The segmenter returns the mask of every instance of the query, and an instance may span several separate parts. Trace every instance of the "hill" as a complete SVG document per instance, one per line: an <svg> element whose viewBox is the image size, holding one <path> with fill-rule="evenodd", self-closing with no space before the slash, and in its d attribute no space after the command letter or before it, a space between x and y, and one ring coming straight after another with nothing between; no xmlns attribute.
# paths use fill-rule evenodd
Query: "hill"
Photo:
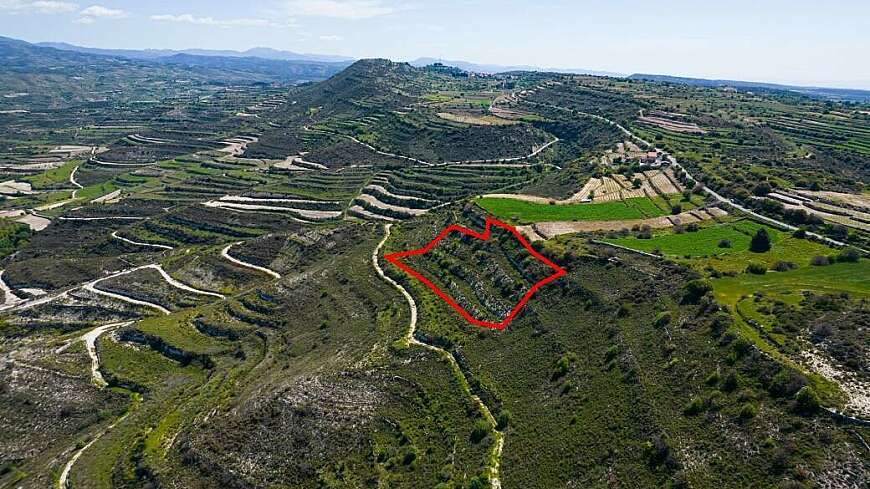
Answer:
<svg viewBox="0 0 870 489"><path fill-rule="evenodd" d="M529 65L509 65L483 64L457 60L446 60L428 57L421 57L409 62L411 65L417 67L422 67L437 63L471 72L492 74L514 72L540 72L557 73L620 77L625 75L619 73L606 71L582 69L544 67Z"/></svg>
<svg viewBox="0 0 870 489"><path fill-rule="evenodd" d="M443 67L420 68L383 59L361 60L320 81L297 82L319 63L180 54L147 61L0 41L0 138L0 488L401 488L477 489L562 487L852 489L870 480L866 440L870 439L869 338L870 263L859 248L869 248L870 106L813 99L779 91L740 91L595 76L526 72L482 76Z"/></svg>
<svg viewBox="0 0 870 489"><path fill-rule="evenodd" d="M766 90L785 91L822 99L861 102L865 103L870 102L870 90L815 87L798 86L769 83L732 80L721 80L646 74L632 74L627 78L631 79L672 83L695 86L712 87L729 87L750 90Z"/></svg>

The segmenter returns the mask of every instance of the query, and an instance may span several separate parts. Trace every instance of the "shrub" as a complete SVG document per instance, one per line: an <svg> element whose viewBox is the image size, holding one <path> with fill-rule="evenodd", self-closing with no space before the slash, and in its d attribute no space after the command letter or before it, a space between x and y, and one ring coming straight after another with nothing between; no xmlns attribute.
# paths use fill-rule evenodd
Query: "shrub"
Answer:
<svg viewBox="0 0 870 489"><path fill-rule="evenodd" d="M639 239L651 239L652 237L652 230L650 226L648 225L642 225L637 235L638 240Z"/></svg>
<svg viewBox="0 0 870 489"><path fill-rule="evenodd" d="M509 426L512 422L512 414L507 410L502 410L499 414L497 418L497 423L496 427L499 431L503 430Z"/></svg>
<svg viewBox="0 0 870 489"><path fill-rule="evenodd" d="M752 345L748 339L740 337L733 341L731 345L734 351L738 357L742 357L746 355L752 349Z"/></svg>
<svg viewBox="0 0 870 489"><path fill-rule="evenodd" d="M758 409L756 405L752 403L747 403L742 406L739 413L740 418L745 419L749 419L755 417L757 413Z"/></svg>
<svg viewBox="0 0 870 489"><path fill-rule="evenodd" d="M801 228L800 228L793 233L793 237L797 238L798 239L806 239L807 235L807 231L805 229Z"/></svg>
<svg viewBox="0 0 870 489"><path fill-rule="evenodd" d="M699 229L699 227L697 223L689 223L686 227L686 231L691 232L697 232Z"/></svg>
<svg viewBox="0 0 870 489"><path fill-rule="evenodd" d="M721 388L724 392L733 392L738 386L738 380L737 376L734 372L730 372L724 379L722 383Z"/></svg>
<svg viewBox="0 0 870 489"><path fill-rule="evenodd" d="M819 255L820 256L816 256L812 257L810 263L814 266L825 266L830 265L830 261L828 257Z"/></svg>
<svg viewBox="0 0 870 489"><path fill-rule="evenodd" d="M783 368L772 378L768 390L773 396L780 397L788 397L794 395L809 384L805 377L786 368Z"/></svg>
<svg viewBox="0 0 870 489"><path fill-rule="evenodd" d="M693 416L699 413L703 410L704 404L701 398L695 397L685 406L683 411L685 415Z"/></svg>
<svg viewBox="0 0 870 489"><path fill-rule="evenodd" d="M713 371L705 380L705 384L712 386L718 384L720 381L721 377L718 371Z"/></svg>
<svg viewBox="0 0 870 489"><path fill-rule="evenodd" d="M657 315L654 324L657 327L661 327L665 326L671 322L672 316L670 311L663 311Z"/></svg>
<svg viewBox="0 0 870 489"><path fill-rule="evenodd" d="M723 239L718 242L718 247L721 248L731 248L732 244L730 240L726 239Z"/></svg>
<svg viewBox="0 0 870 489"><path fill-rule="evenodd" d="M861 253L856 249L851 247L846 249L837 256L836 261L839 262L847 262L854 263L859 261L861 257Z"/></svg>
<svg viewBox="0 0 870 489"><path fill-rule="evenodd" d="M486 421L481 419L476 422L470 436L471 441L476 444L483 440L488 434L490 429L489 425Z"/></svg>
<svg viewBox="0 0 870 489"><path fill-rule="evenodd" d="M806 414L811 414L817 412L820 408L821 404L818 395L812 387L808 386L804 386L799 390L795 396L795 400L797 401L797 408L799 412Z"/></svg>
<svg viewBox="0 0 870 489"><path fill-rule="evenodd" d="M564 376L568 373L570 369L571 363L574 359L574 354L563 354L560 358L556 363L553 373L550 380L556 380Z"/></svg>
<svg viewBox="0 0 870 489"><path fill-rule="evenodd" d="M700 279L696 280L692 280L685 285L684 290L683 302L689 304L695 304L699 303L700 299L713 290L713 288L709 281Z"/></svg>
<svg viewBox="0 0 870 489"><path fill-rule="evenodd" d="M757 196L764 196L771 192L772 189L770 184L766 182L761 182L753 188L752 193Z"/></svg>
<svg viewBox="0 0 870 489"><path fill-rule="evenodd" d="M753 237L750 243L749 250L758 253L768 252L771 248L771 243L769 235L765 228L760 228Z"/></svg>
<svg viewBox="0 0 870 489"><path fill-rule="evenodd" d="M671 209L671 213L674 215L680 214L682 211L682 205L680 204L674 204Z"/></svg>
<svg viewBox="0 0 870 489"><path fill-rule="evenodd" d="M746 269L746 273L754 274L759 275L763 275L766 273L767 269L766 265L762 263L755 262L751 262Z"/></svg>
<svg viewBox="0 0 870 489"><path fill-rule="evenodd" d="M781 272L792 270L797 268L796 264L792 262L784 261L781 260L776 262L773 268L775 270Z"/></svg>
<svg viewBox="0 0 870 489"><path fill-rule="evenodd" d="M403 458L402 464L406 466L410 465L416 460L417 456L416 452L414 451L408 451Z"/></svg>

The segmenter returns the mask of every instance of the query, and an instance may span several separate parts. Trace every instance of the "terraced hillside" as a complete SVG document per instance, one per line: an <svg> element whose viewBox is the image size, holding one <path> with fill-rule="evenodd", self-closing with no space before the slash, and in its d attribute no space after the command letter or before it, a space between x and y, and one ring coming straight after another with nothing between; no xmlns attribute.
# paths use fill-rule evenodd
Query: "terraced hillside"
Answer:
<svg viewBox="0 0 870 489"><path fill-rule="evenodd" d="M719 194L712 174L732 178L705 149L740 133L723 131L726 114L710 115L726 98L745 111L755 110L747 97L607 78L521 73L488 76L367 59L320 83L266 86L247 74L240 83L209 84L202 68L171 67L193 80L183 91L130 78L148 99L69 100L62 107L31 99L3 99L30 113L0 114L3 135L0 242L0 488L276 487L539 488L561 487L861 487L868 478L866 260L859 249L831 243L833 227L814 220L795 230L763 202L778 199L861 224L864 203L856 189L833 184L849 172L804 189L764 162L748 167L775 182L746 207ZM481 233L492 214L519 226L535 253L506 228L496 227L487 241L451 233L428 253L405 260L464 310L484 322L504 321L530 289L554 272L536 253L566 272L546 281L500 330L475 326L425 284L384 256L423 247L452 223ZM816 114L815 102L772 95L765 103L780 110ZM840 239L860 245L864 235L857 224ZM674 117L706 131L675 131ZM120 63L118 73L155 68ZM786 160L794 175L809 175L796 161ZM80 52L60 61L80 67Z"/></svg>

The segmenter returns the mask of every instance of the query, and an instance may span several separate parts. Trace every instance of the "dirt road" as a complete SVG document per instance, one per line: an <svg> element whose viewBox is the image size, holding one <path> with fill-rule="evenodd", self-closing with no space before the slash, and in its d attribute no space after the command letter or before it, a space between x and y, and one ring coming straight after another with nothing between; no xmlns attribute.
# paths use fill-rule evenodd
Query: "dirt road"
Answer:
<svg viewBox="0 0 870 489"><path fill-rule="evenodd" d="M273 270L265 267L261 267L235 258L229 255L229 251L232 247L244 243L242 242L237 242L227 245L221 252L221 256L231 262L239 266L262 272L267 274L276 279L280 279L281 275Z"/></svg>
<svg viewBox="0 0 870 489"><path fill-rule="evenodd" d="M417 325L417 305L410 293L401 285L385 274L379 263L378 257L382 248L390 236L392 224L384 224L385 233L383 238L373 252L372 257L372 263L378 276L389 283L403 295L409 304L410 312L409 328L403 338L407 346L419 346L435 352L443 358L457 375L457 379L461 379L461 386L464 393L470 397L490 426L494 440L492 450L490 465L488 473L492 489L501 489L499 474L500 461L504 443L504 434L497 430L497 423L489 408L484 404L480 398L471 391L468 380L452 353L441 348L417 340L414 335Z"/></svg>

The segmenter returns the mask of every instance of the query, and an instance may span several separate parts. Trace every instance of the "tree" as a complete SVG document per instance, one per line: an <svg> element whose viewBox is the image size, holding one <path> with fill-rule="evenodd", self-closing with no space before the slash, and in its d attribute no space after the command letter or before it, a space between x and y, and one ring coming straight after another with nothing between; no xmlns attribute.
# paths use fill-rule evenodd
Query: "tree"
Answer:
<svg viewBox="0 0 870 489"><path fill-rule="evenodd" d="M752 193L760 197L764 197L766 195L770 193L771 189L770 184L766 182L761 182L752 189Z"/></svg>
<svg viewBox="0 0 870 489"><path fill-rule="evenodd" d="M768 252L771 248L771 241L767 231L765 228L760 228L753 237L750 243L749 250L758 253Z"/></svg>

